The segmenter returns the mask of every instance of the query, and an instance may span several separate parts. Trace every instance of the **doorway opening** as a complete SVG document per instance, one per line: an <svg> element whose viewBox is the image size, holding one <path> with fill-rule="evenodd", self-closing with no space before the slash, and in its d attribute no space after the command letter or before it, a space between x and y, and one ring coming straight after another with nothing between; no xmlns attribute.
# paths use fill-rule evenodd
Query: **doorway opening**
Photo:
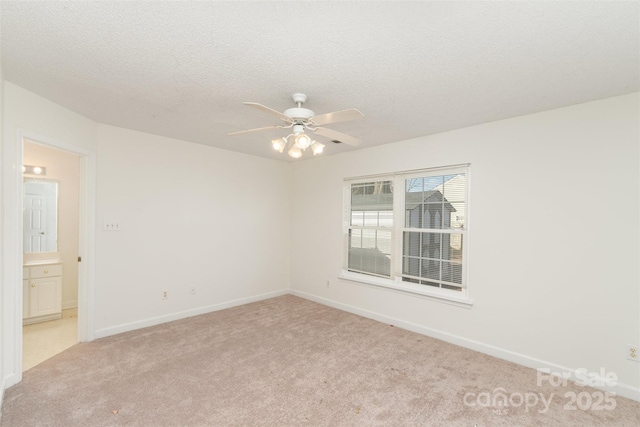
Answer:
<svg viewBox="0 0 640 427"><path fill-rule="evenodd" d="M78 235L79 247L77 293L77 342L90 342L95 338L94 327L95 230L96 153L93 149L57 140L22 128L17 128L17 139L6 141L3 150L3 167L15 173L7 174L2 187L4 191L3 198L6 203L5 216L6 231L4 239L6 249L3 260L3 273L4 281L2 302L5 318L9 319L3 338L3 350L2 359L7 370L4 380L4 389L22 381L24 286L23 244L24 240L23 232L24 198L23 172L27 169L23 159L23 144L25 140L49 147L72 153L79 156L79 231ZM39 274L49 274L43 271Z"/></svg>
<svg viewBox="0 0 640 427"><path fill-rule="evenodd" d="M75 153L23 139L23 257L22 368L23 372L76 344L78 340L78 263L80 259L79 238L80 190L80 156Z"/></svg>

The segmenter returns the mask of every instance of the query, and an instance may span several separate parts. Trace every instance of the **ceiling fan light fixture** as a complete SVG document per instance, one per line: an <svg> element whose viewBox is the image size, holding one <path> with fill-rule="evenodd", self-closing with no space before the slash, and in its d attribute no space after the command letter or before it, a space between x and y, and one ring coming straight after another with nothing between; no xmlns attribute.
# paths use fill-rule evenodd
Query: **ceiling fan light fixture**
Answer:
<svg viewBox="0 0 640 427"><path fill-rule="evenodd" d="M299 133L298 135L297 133L295 140L295 144L298 148L302 150L306 150L311 144L311 138L307 135L303 133Z"/></svg>
<svg viewBox="0 0 640 427"><path fill-rule="evenodd" d="M299 158L302 156L302 152L296 145L292 145L288 152L288 155L293 158Z"/></svg>
<svg viewBox="0 0 640 427"><path fill-rule="evenodd" d="M286 137L283 137L272 140L272 145L274 149L280 153L283 153L285 146L286 148L287 143L287 139Z"/></svg>
<svg viewBox="0 0 640 427"><path fill-rule="evenodd" d="M233 136L274 129L292 129L288 136L271 140L272 147L281 154L289 147L287 153L292 158L300 158L307 148L311 147L314 156L323 152L325 145L311 139L311 137L305 134L305 130L337 142L341 141L349 145L356 146L362 143L359 139L322 126L324 125L363 118L363 114L354 108L317 115L311 110L303 107L308 97L301 93L295 93L292 97L296 106L281 112L255 102L244 102L243 104L274 116L283 121L285 125L275 125L239 131L228 133Z"/></svg>
<svg viewBox="0 0 640 427"><path fill-rule="evenodd" d="M312 151L314 156L322 153L325 146L325 145L318 142L314 140L311 145Z"/></svg>

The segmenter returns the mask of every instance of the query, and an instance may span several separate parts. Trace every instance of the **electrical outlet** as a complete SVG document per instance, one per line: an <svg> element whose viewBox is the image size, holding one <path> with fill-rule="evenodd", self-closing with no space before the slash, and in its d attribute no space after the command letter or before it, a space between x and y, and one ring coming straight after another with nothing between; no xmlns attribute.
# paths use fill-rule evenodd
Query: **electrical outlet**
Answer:
<svg viewBox="0 0 640 427"><path fill-rule="evenodd" d="M640 362L640 347L638 346L628 345L627 348L627 359L638 362Z"/></svg>
<svg viewBox="0 0 640 427"><path fill-rule="evenodd" d="M190 291L190 295L195 295L196 293L196 288L194 285L192 288L191 286L189 293Z"/></svg>
<svg viewBox="0 0 640 427"><path fill-rule="evenodd" d="M166 290L162 292L162 299L164 300L168 299L168 291Z"/></svg>

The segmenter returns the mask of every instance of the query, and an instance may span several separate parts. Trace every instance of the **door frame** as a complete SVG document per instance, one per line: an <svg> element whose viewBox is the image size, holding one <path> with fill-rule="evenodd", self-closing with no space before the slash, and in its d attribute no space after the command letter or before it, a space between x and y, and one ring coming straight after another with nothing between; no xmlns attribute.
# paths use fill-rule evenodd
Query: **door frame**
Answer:
<svg viewBox="0 0 640 427"><path fill-rule="evenodd" d="M4 276L2 293L10 298L4 298L3 309L5 319L12 318L8 332L13 336L12 345L4 351L6 372L4 387L8 387L21 381L22 377L22 317L23 313L22 272L23 243L22 239L23 175L21 166L23 162L23 141L25 140L76 154L79 158L79 254L83 259L78 264L78 342L88 342L95 339L94 321L95 244L95 201L96 179L96 153L92 150L63 142L23 129L18 128L13 149L14 153L12 165L14 185L5 185L4 202L11 206L13 201L14 212L5 218L5 231L16 230L12 233L5 233L6 255L11 251L13 255L4 257L3 267L14 273Z"/></svg>

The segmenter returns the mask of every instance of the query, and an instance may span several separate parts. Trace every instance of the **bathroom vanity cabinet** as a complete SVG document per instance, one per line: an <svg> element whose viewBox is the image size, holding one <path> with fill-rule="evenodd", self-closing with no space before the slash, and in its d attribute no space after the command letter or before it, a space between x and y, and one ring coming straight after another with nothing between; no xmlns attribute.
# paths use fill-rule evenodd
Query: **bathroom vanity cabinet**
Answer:
<svg viewBox="0 0 640 427"><path fill-rule="evenodd" d="M43 262L25 264L23 270L23 325L57 319L61 318L62 308L62 266L61 262Z"/></svg>

